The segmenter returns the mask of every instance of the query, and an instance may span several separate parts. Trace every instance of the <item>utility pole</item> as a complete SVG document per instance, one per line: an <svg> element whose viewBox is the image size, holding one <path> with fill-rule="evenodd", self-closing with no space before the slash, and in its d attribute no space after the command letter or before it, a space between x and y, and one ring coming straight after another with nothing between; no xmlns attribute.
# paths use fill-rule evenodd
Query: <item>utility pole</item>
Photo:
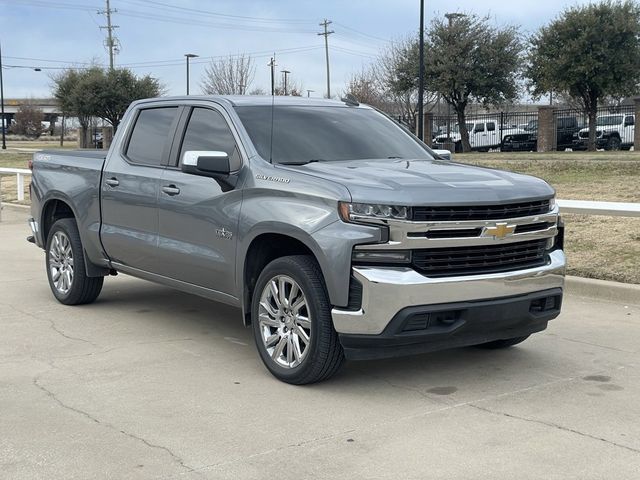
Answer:
<svg viewBox="0 0 640 480"><path fill-rule="evenodd" d="M275 94L275 68L277 64L275 62L275 52L274 55L271 59L269 64L267 65L270 67L271 73L271 95L274 96Z"/></svg>
<svg viewBox="0 0 640 480"><path fill-rule="evenodd" d="M109 61L110 69L113 70L114 68L114 59L116 54L119 53L119 40L113 35L113 31L120 27L112 24L111 17L111 13L117 13L117 9L110 9L110 0L106 0L106 10L100 11L99 10L98 14L105 15L107 20L107 26L100 26L100 29L104 29L107 30L107 38L105 42L105 46L109 52Z"/></svg>
<svg viewBox="0 0 640 480"><path fill-rule="evenodd" d="M418 120L417 124L418 132L418 137L420 140L424 140L424 0L420 0L419 44L419 70L418 103Z"/></svg>
<svg viewBox="0 0 640 480"><path fill-rule="evenodd" d="M326 19L321 23L319 25L324 27L324 31L317 34L320 36L324 36L325 43L326 65L327 94L327 98L331 98L330 85L330 71L329 60L328 37L329 35L335 33L333 30L329 31L328 26L333 22Z"/></svg>
<svg viewBox="0 0 640 480"><path fill-rule="evenodd" d="M283 70L281 71L284 75L284 96L287 96L288 92L287 88L288 74L292 73L288 70Z"/></svg>
<svg viewBox="0 0 640 480"><path fill-rule="evenodd" d="M2 150L6 150L6 135L5 131L6 127L5 119L4 102L3 79L2 64L2 57L1 42L0 45L0 100L1 118L1 122L0 126L2 131Z"/></svg>

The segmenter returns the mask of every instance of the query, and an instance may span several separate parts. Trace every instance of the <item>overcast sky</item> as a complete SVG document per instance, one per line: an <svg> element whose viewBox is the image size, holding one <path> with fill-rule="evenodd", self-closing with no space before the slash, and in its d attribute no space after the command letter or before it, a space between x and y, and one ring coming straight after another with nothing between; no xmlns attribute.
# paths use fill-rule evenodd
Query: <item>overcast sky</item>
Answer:
<svg viewBox="0 0 640 480"><path fill-rule="evenodd" d="M200 82L208 57L242 53L251 53L257 67L253 87L269 88L269 52L277 52L277 70L290 69L292 78L306 89L314 90L311 96L322 96L326 89L323 37L316 35L322 30L318 24L325 18L334 21L330 28L336 32L329 37L332 93L340 93L351 74L370 63L390 39L396 39L417 30L419 19L419 0L153 0L111 0L111 7L119 11L113 15L122 52L115 58L118 65L129 65L138 74L150 74L160 79L170 94L185 94L184 53L195 53L202 57L193 60L191 71L191 93L201 93ZM50 96L51 84L49 74L66 65L82 65L93 60L107 65L108 56L103 45L105 31L98 28L107 21L95 12L105 7L105 0L0 0L0 39L2 45L5 98ZM469 12L491 16L496 24L512 24L520 26L522 32L532 32L558 15L564 8L587 1L544 0L512 2L501 0L426 0L425 21L448 12ZM41 72L15 66L40 67Z"/></svg>

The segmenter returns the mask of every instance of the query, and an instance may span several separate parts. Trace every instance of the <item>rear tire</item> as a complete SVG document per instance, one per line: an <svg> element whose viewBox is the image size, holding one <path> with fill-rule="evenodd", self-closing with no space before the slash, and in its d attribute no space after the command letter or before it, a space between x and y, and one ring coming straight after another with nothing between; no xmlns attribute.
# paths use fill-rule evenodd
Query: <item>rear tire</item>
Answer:
<svg viewBox="0 0 640 480"><path fill-rule="evenodd" d="M528 336L517 337L509 339L503 339L476 345L476 347L486 349L501 349L510 347L518 344L528 339L530 335L526 335Z"/></svg>
<svg viewBox="0 0 640 480"><path fill-rule="evenodd" d="M344 353L332 321L331 308L322 273L316 261L312 257L300 255L277 258L269 263L260 274L253 293L251 314L254 337L259 354L266 367L275 377L284 382L297 385L308 384L328 379L338 371L344 361Z"/></svg>
<svg viewBox="0 0 640 480"><path fill-rule="evenodd" d="M55 222L49 232L46 245L46 267L49 284L53 294L58 301L66 305L77 305L91 303L97 298L101 291L104 277L87 277L85 269L84 252L75 219L65 218Z"/></svg>

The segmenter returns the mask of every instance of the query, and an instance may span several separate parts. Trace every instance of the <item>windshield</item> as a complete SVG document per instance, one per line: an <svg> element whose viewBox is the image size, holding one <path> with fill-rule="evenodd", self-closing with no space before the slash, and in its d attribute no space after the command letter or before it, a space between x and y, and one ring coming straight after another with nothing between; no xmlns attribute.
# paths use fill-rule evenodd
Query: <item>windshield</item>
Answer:
<svg viewBox="0 0 640 480"><path fill-rule="evenodd" d="M603 126L618 125L622 123L622 116L620 115L613 115L611 116L606 116L598 117L596 121L596 125L599 126Z"/></svg>
<svg viewBox="0 0 640 480"><path fill-rule="evenodd" d="M258 153L266 160L272 159L273 163L301 164L313 161L343 161L350 160L400 158L409 159L429 159L433 158L424 147L391 120L374 110L348 107L302 106L273 106L273 145L271 149L271 132L272 106L257 106L235 107L237 112Z"/></svg>
<svg viewBox="0 0 640 480"><path fill-rule="evenodd" d="M524 129L528 131L535 130L537 129L538 125L538 120L530 120L527 125Z"/></svg>

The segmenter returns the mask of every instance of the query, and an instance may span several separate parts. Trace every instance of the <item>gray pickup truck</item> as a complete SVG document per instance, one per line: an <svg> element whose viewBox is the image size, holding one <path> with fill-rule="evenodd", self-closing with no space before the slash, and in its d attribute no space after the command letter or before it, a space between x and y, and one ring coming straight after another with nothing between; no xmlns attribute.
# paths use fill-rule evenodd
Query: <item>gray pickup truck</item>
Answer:
<svg viewBox="0 0 640 480"><path fill-rule="evenodd" d="M259 354L271 374L288 383L303 384L324 380L335 374L345 359L371 359L473 345L499 348L511 346L542 330L560 313L564 280L563 229L551 186L539 179L503 171L458 164L441 157L382 113L353 101L238 96L161 98L138 101L130 106L108 152L42 151L33 156L31 240L46 251L46 271L53 295L65 305L89 303L98 298L105 276L122 272L241 308L244 323L252 328Z"/></svg>

